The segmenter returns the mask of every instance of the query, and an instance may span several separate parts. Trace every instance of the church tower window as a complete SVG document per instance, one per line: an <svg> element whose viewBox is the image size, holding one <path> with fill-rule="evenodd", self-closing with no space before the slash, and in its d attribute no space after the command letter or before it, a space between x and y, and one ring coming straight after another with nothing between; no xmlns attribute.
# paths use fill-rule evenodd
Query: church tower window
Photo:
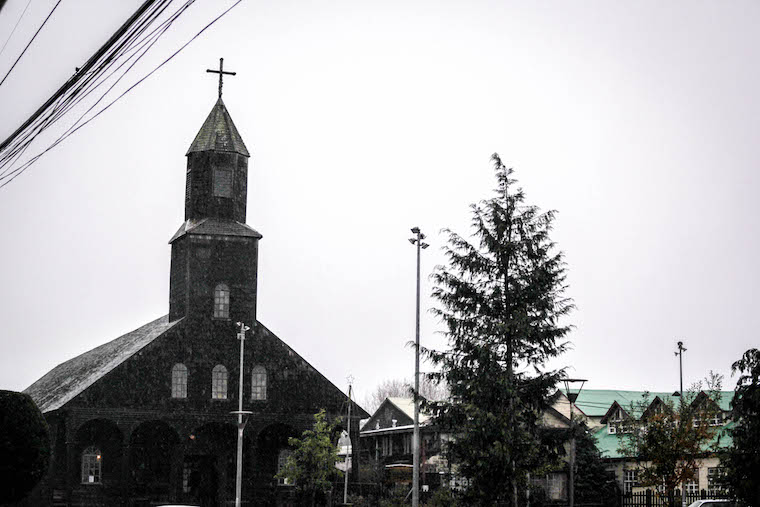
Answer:
<svg viewBox="0 0 760 507"><path fill-rule="evenodd" d="M180 363L173 365L172 372L172 398L187 398L187 392L188 370L186 366Z"/></svg>
<svg viewBox="0 0 760 507"><path fill-rule="evenodd" d="M102 469L102 457L99 449L95 447L88 447L83 452L82 457L81 480L82 484L100 484L102 477L101 473Z"/></svg>
<svg viewBox="0 0 760 507"><path fill-rule="evenodd" d="M212 371L212 399L227 399L228 375L227 369L222 365L216 365Z"/></svg>
<svg viewBox="0 0 760 507"><path fill-rule="evenodd" d="M267 373L265 367L258 365L253 368L252 375L252 400L267 400Z"/></svg>
<svg viewBox="0 0 760 507"><path fill-rule="evenodd" d="M228 286L222 283L216 286L214 292L214 318L223 319L229 319L230 292Z"/></svg>
<svg viewBox="0 0 760 507"><path fill-rule="evenodd" d="M230 169L216 168L213 171L213 191L215 197L219 197L232 198L232 189L233 183L232 172Z"/></svg>

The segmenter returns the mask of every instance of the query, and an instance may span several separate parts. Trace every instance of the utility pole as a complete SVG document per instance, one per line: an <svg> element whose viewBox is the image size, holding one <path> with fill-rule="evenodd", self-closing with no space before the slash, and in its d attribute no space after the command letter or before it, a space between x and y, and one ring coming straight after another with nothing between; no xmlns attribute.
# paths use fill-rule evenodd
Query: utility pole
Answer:
<svg viewBox="0 0 760 507"><path fill-rule="evenodd" d="M414 417L413 448L413 474L412 497L412 507L419 507L419 488L420 454L419 413L419 361L420 339L420 269L421 249L426 249L429 245L422 241L426 237L417 226L410 230L417 236L409 239L410 243L416 246L417 253L416 264L416 310L415 333L415 363L414 386Z"/></svg>
<svg viewBox="0 0 760 507"><path fill-rule="evenodd" d="M571 443L569 461L569 507L574 507L574 487L575 471L576 449L575 426L573 410L573 407L586 381L585 379L563 379L564 385L565 383L566 394L570 404L570 423ZM570 385L575 383L580 383L580 386L577 392L570 392Z"/></svg>
<svg viewBox="0 0 760 507"><path fill-rule="evenodd" d="M343 503L348 505L348 494L349 472L349 459L352 459L352 443L350 435L351 435L351 406L352 384L353 378L349 375L348 398L347 432L349 443L347 449L345 465L346 466L344 476L344 488ZM351 451L347 450L351 448Z"/></svg>
<svg viewBox="0 0 760 507"><path fill-rule="evenodd" d="M237 336L240 341L239 387L239 404L238 411L232 413L237 415L238 419L237 461L236 478L236 494L235 507L241 507L242 473L243 432L248 419L243 420L243 416L253 414L249 411L243 411L243 385L244 377L243 373L244 359L244 348L245 334L250 328L241 322L237 322L240 330Z"/></svg>
<svg viewBox="0 0 760 507"><path fill-rule="evenodd" d="M679 369L680 387L679 392L681 400L683 400L683 378L682 359L683 351L684 353L687 349L683 347L683 342L678 340L677 344L678 350L674 354L679 357Z"/></svg>

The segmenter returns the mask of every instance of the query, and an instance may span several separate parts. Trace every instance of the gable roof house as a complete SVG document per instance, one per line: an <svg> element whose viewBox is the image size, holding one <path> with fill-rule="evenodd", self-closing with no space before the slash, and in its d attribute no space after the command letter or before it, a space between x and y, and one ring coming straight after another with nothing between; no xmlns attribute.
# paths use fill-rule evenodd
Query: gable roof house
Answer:
<svg viewBox="0 0 760 507"><path fill-rule="evenodd" d="M313 415L324 407L331 419L345 414L346 395L256 318L259 233L246 224L249 153L220 95L187 152L185 220L171 239L170 293L168 314L57 366L25 390L42 411L50 427L52 456L48 474L23 504L33 506L54 505L152 505L178 502L215 505L234 500L237 436L238 392L242 392L243 410L250 411L243 439L243 497L252 505L268 505L288 496L288 487L274 477L289 453L288 437L298 436L313 425ZM359 420L369 415L354 403L350 422L352 435L358 435ZM240 373L241 322L252 329L244 337L244 368Z"/></svg>
<svg viewBox="0 0 760 507"><path fill-rule="evenodd" d="M614 472L617 481L622 491L628 493L640 490L636 460L623 454L620 447L626 435L632 431L632 422L643 421L662 410L669 410L668 405L680 403L679 393L663 392L629 391L583 389L574 404L575 413L580 413L593 435L597 446L610 471ZM711 494L720 494L716 479L720 473L719 459L709 448L717 442L722 449L731 445L730 430L733 425L731 420L730 405L734 392L730 391L722 391L718 400L712 400L705 391L700 391L691 402L695 408L708 403L715 409L713 418L709 424L717 429L714 439L705 448L705 452L699 461L698 477L686 484L687 492L696 493L704 490ZM563 413L569 413L569 401L563 393L558 392L554 405L557 410Z"/></svg>

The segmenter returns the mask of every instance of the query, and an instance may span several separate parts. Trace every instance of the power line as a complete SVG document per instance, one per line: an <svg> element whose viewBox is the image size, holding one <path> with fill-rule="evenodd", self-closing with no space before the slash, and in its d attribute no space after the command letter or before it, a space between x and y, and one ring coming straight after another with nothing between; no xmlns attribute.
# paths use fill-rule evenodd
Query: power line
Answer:
<svg viewBox="0 0 760 507"><path fill-rule="evenodd" d="M58 0L54 7L37 30L29 42L14 63L0 82L0 87L4 83L7 78L21 59L27 50L31 45L47 22L60 4L63 0Z"/></svg>
<svg viewBox="0 0 760 507"><path fill-rule="evenodd" d="M1 56L10 40L15 32L21 20L24 16L32 0L28 0L28 1L23 11L19 17L10 34L3 45L3 46L0 50L0 56Z"/></svg>
<svg viewBox="0 0 760 507"><path fill-rule="evenodd" d="M110 39L108 44L114 45L118 40L116 36L121 33L126 42L120 42L116 49L109 54L104 52L105 45L86 63L86 67L90 68L97 64L92 72L85 72L85 68L79 69L78 74L68 80L61 88L0 146L0 169L8 165L19 150L23 149L50 126L102 83L97 83L97 79L120 58L119 52L128 52L128 47L122 51L125 43L130 41L145 30L166 7L173 0L162 0L163 6L154 7L152 12L145 15L145 19L141 22L144 26L134 29L130 28L131 32L125 38L121 29ZM145 12L141 7L122 28L135 23ZM95 62L97 56L104 56L103 61ZM87 87L91 88L86 94L80 95ZM0 174L6 173L9 169L3 169ZM148 2L142 7L149 7Z"/></svg>
<svg viewBox="0 0 760 507"><path fill-rule="evenodd" d="M5 180L0 186L1 189L21 174L41 157L108 109L127 94L170 61L200 36L204 32L235 7L243 1L238 0L206 25L189 40L162 62L88 119L75 127L71 127L66 131L53 143L44 150L25 162L19 167L0 176L0 181ZM174 20L186 10L195 0L190 0L178 10L175 17L170 18L171 22L161 31L161 36L170 27ZM101 97L96 104L91 107L77 120L76 125L83 119L85 115L97 105L113 87L112 85ZM121 79L158 39L156 38L140 55L136 61L122 74Z"/></svg>

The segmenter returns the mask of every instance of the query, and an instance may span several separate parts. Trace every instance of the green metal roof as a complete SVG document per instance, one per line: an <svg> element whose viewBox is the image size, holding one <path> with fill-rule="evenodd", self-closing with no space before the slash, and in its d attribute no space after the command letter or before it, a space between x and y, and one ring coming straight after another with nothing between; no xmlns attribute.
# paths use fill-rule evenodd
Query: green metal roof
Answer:
<svg viewBox="0 0 760 507"><path fill-rule="evenodd" d="M600 452L603 458L623 458L619 448L624 435L620 434L609 434L606 425L592 431L596 442L597 448ZM717 432L712 440L704 446L704 450L708 451L717 441L721 449L729 448L732 444L732 440L730 430L735 426L735 422L729 421Z"/></svg>
<svg viewBox="0 0 760 507"><path fill-rule="evenodd" d="M615 401L625 410L630 413L632 405L640 402L644 400L645 391L605 390L583 389L577 399L575 405L579 408L589 417L600 417L604 416ZM680 398L673 396L673 392L649 392L648 401L650 403L657 397L666 402L670 400L676 401ZM730 403L733 398L734 391L722 391L719 403L720 408L726 411L730 410Z"/></svg>

